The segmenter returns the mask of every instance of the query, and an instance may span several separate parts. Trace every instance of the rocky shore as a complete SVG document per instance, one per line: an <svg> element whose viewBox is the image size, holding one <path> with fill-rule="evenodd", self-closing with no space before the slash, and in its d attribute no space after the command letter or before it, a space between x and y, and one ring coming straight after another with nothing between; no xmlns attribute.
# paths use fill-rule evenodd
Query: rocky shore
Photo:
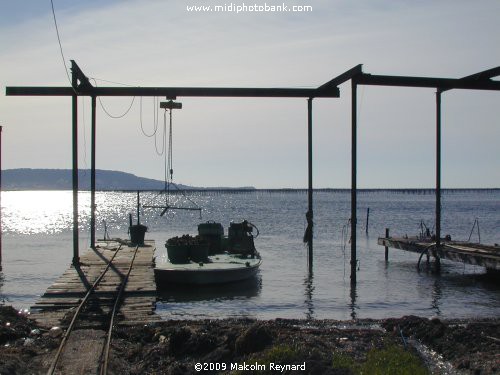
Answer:
<svg viewBox="0 0 500 375"><path fill-rule="evenodd" d="M315 320L290 320L278 319L267 321L240 319L182 321L167 321L146 326L118 327L113 336L109 374L194 374L198 373L271 374L439 374L500 374L500 319L487 319L447 321L410 316L396 319L351 321ZM47 366L59 344L62 330L42 330L24 313L7 306L0 306L0 374L41 374L46 372Z"/></svg>

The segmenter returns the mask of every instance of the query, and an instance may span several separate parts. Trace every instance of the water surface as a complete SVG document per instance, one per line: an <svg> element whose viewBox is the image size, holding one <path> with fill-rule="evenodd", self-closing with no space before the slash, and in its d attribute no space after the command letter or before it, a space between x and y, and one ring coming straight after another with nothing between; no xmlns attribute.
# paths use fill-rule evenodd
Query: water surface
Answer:
<svg viewBox="0 0 500 375"><path fill-rule="evenodd" d="M165 259L164 241L172 236L196 232L197 224L209 220L221 221L227 232L228 222L247 219L259 227L261 235L256 239L256 245L264 260L258 278L226 287L188 288L175 288L161 291L156 311L166 318L193 318L252 317L261 319L282 318L328 318L335 319L396 317L411 314L449 318L498 316L500 309L500 287L483 279L484 268L444 260L440 276L428 271L416 272L417 254L390 249L389 264L384 262L384 248L377 245L377 237L384 235L387 226L394 235L418 235L422 219L432 230L434 211L434 195L396 192L360 192L358 198L358 271L356 288L350 288L350 244L346 242L349 236L350 192L317 192L314 197L315 232L313 274L309 274L307 264L307 250L301 240L306 226L307 195L301 192L273 193L256 191L242 194L200 194L189 197L203 208L201 220L197 212L177 211L159 218L159 210L142 209L141 222L149 226L147 238L156 240L158 264ZM29 307L70 264L72 257L72 193L68 191L16 192L2 192L3 269L0 273L0 299L19 308ZM486 243L500 243L500 191L444 192L442 234L449 234L455 239L467 240L475 219L479 219L481 242ZM127 237L128 213L135 213L136 193L100 192L97 196L97 236L103 237L105 220L110 237ZM80 247L85 250L89 244L89 192L80 192ZM142 203L161 204L166 198L155 193L142 193ZM178 205L193 206L189 200L181 196L173 198ZM365 220L368 206L371 210L367 235ZM478 241L478 234L475 230L471 240Z"/></svg>

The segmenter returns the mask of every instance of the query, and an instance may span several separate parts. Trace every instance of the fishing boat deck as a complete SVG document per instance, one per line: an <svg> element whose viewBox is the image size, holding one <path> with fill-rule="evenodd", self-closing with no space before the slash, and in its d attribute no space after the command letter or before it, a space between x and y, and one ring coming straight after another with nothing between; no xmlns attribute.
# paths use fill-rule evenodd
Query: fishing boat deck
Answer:
<svg viewBox="0 0 500 375"><path fill-rule="evenodd" d="M89 248L80 258L80 265L76 267L72 265L52 284L31 309L31 317L44 327L61 326L66 326L70 321L74 311L96 280L101 274L112 257L117 252L109 270L96 288L95 293L98 297L99 304L98 308L107 311L113 309L113 301L112 296L118 289L121 281L126 275L135 251L136 247L119 240L112 240L108 241L98 241L95 249ZM120 317L119 324L142 324L161 320L154 312L156 299L156 285L154 275L154 263L155 241L145 241L145 245L139 247L123 294L123 299L120 309Z"/></svg>
<svg viewBox="0 0 500 375"><path fill-rule="evenodd" d="M441 248L438 251L439 258L481 266L485 267L489 271L500 271L500 246L496 245L487 245L475 243L455 241L447 241L443 239ZM430 239L413 237L406 238L390 237L382 237L378 239L378 244L384 246L412 252L421 253L433 243Z"/></svg>
<svg viewBox="0 0 500 375"><path fill-rule="evenodd" d="M217 254L219 255L209 256L209 262L197 263L192 261L188 263L174 264L168 261L163 263L158 263L157 268L159 270L174 270L197 271L209 271L229 269L237 269L243 267L250 267L259 265L261 263L261 259L257 257L253 258L239 258L235 256L227 254Z"/></svg>

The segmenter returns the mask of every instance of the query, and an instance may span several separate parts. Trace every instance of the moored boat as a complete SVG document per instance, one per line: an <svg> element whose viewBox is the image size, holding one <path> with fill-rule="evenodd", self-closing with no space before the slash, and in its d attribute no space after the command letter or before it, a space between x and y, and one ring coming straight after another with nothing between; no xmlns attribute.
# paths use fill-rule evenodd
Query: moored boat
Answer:
<svg viewBox="0 0 500 375"><path fill-rule="evenodd" d="M255 277L262 262L260 255L255 248L254 239L258 234L258 229L246 220L240 223L231 223L228 230L228 236L224 237L224 229L220 223L211 222L203 223L198 226L199 235L195 236L185 235L181 237L174 237L168 240L165 245L167 249L168 261L157 264L155 268L155 276L158 289L174 284L183 284L202 285L231 283ZM255 227L257 234L254 238L252 233Z"/></svg>

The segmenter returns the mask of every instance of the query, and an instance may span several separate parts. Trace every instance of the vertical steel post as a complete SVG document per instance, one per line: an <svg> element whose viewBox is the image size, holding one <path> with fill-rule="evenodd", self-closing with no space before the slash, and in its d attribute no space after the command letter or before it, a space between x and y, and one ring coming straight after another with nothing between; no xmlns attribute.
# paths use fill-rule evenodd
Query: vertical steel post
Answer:
<svg viewBox="0 0 500 375"><path fill-rule="evenodd" d="M357 83L354 77L351 81L352 91L352 101L351 106L352 111L351 138L351 262L350 260L351 266L351 283L356 283L356 268L357 264L356 249L357 244L356 237L356 233L357 215L356 211L357 207L357 133Z"/></svg>
<svg viewBox="0 0 500 375"><path fill-rule="evenodd" d="M2 213L1 205L2 185L2 165L1 161L2 151L2 134L3 126L0 126L0 272L2 269L2 225L1 220L2 222L2 217L1 213Z"/></svg>
<svg viewBox="0 0 500 375"><path fill-rule="evenodd" d="M388 246L385 246L385 261L388 262ZM389 237L389 228L385 228L385 238L388 239Z"/></svg>
<svg viewBox="0 0 500 375"><path fill-rule="evenodd" d="M96 97L94 94L91 98L91 115L92 119L91 128L91 204L91 217L90 221L91 231L91 237L90 244L91 248L95 249L95 245L96 237L95 238L96 226L95 214L96 206L95 202L96 184Z"/></svg>
<svg viewBox="0 0 500 375"><path fill-rule="evenodd" d="M73 258L72 262L74 266L79 265L79 239L78 216L78 105L77 101L78 97L76 91L72 96L72 177L73 199ZM75 62L72 60L72 85L74 90L76 90L78 82L76 70L77 68Z"/></svg>
<svg viewBox="0 0 500 375"><path fill-rule="evenodd" d="M367 210L366 219L366 223L365 232L368 236L369 219L370 208L368 206Z"/></svg>
<svg viewBox="0 0 500 375"><path fill-rule="evenodd" d="M313 262L313 196L313 172L312 170L313 166L312 159L313 155L312 142L312 98L309 98L308 101L308 218L307 216L308 223L311 227L311 232L308 244L308 259L309 271L312 272Z"/></svg>
<svg viewBox="0 0 500 375"><path fill-rule="evenodd" d="M136 207L137 211L137 225L140 225L140 192L138 189L137 194L137 209Z"/></svg>
<svg viewBox="0 0 500 375"><path fill-rule="evenodd" d="M441 244L441 91L439 88L436 93L436 193L435 191L436 197L435 216L436 224L436 264L439 268L439 263L440 261L437 252L440 248Z"/></svg>

